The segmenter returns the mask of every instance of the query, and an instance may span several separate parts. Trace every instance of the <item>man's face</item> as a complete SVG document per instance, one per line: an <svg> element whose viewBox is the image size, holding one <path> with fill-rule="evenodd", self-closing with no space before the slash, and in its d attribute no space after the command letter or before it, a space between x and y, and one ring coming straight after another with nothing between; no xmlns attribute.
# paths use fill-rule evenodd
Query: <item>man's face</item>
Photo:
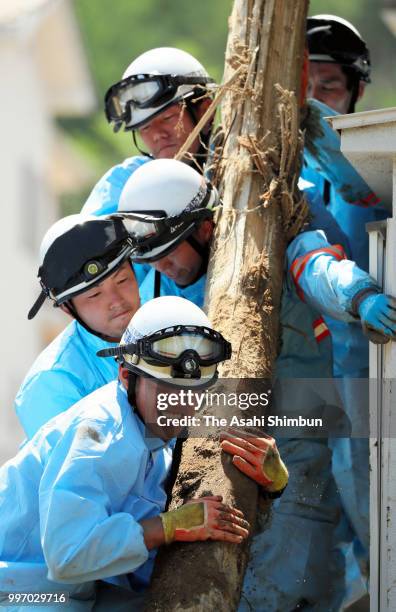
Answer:
<svg viewBox="0 0 396 612"><path fill-rule="evenodd" d="M109 341L115 342L119 341L133 315L139 307L140 303L138 286L129 261L127 261L116 271L100 283L72 299L72 303L85 324L95 331L107 337Z"/></svg>
<svg viewBox="0 0 396 612"><path fill-rule="evenodd" d="M187 286L196 278L202 263L202 257L192 248L188 242L184 241L174 249L170 254L151 264L155 269L164 274L178 285L183 286Z"/></svg>
<svg viewBox="0 0 396 612"><path fill-rule="evenodd" d="M189 113L183 104L176 103L166 109L138 130L138 132L145 145L154 158L159 159L165 158L169 159L174 157L191 133L195 126ZM198 136L194 141L189 149L190 153L194 154L198 151L200 144ZM201 113L197 112L198 118Z"/></svg>
<svg viewBox="0 0 396 612"><path fill-rule="evenodd" d="M184 241L166 256L151 264L154 268L172 280L178 285L182 286L187 286L195 280L198 274L202 264L202 258L187 241ZM204 246L208 244L213 231L213 226L211 221L204 221L198 229L193 235L198 242Z"/></svg>
<svg viewBox="0 0 396 612"><path fill-rule="evenodd" d="M152 378L138 377L136 389L136 400L138 412L148 428L153 435L166 441L178 436L184 428L182 426L174 424L162 424L157 422L158 417L175 418L179 418L185 416L193 416L195 413L195 402L180 400L180 404L174 405L175 401L165 410L159 410L157 398L161 393L163 402L164 393L168 397L171 393L173 398L182 391L184 393L189 389L186 387L181 388L174 386L170 386ZM127 386L127 375L123 377L122 373L125 368L120 368L120 378L124 385Z"/></svg>
<svg viewBox="0 0 396 612"><path fill-rule="evenodd" d="M348 112L352 96L352 92L347 87L347 78L340 65L335 63L315 62L310 62L309 67L309 82L307 95L324 103L337 112L343 114L349 113ZM363 87L359 93L359 98L363 92Z"/></svg>

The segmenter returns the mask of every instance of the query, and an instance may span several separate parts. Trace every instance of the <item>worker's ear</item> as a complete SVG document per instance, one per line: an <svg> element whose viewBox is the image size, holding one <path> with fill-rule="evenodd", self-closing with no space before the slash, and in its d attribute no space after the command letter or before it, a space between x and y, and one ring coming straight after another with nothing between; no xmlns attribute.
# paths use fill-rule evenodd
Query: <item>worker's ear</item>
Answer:
<svg viewBox="0 0 396 612"><path fill-rule="evenodd" d="M197 239L200 244L206 245L210 240L212 236L213 232L214 226L212 221L207 219L202 222L197 230L192 235Z"/></svg>
<svg viewBox="0 0 396 612"><path fill-rule="evenodd" d="M122 383L126 390L127 388L128 390L128 378L129 370L126 368L120 365L119 368L118 374L120 382Z"/></svg>
<svg viewBox="0 0 396 612"><path fill-rule="evenodd" d="M71 311L69 309L66 303L59 305L60 310L70 317L74 319L75 318Z"/></svg>

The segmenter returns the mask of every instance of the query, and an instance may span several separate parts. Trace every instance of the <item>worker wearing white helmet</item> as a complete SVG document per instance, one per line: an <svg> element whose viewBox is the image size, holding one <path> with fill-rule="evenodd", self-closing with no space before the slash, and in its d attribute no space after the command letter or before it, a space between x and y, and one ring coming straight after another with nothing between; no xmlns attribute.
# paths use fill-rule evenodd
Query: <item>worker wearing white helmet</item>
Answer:
<svg viewBox="0 0 396 612"><path fill-rule="evenodd" d="M241 511L224 504L220 496L214 495L196 499L175 510L165 512L166 500L165 483L171 467L174 438L181 427L157 424L151 416L157 412L158 394L170 390L175 393L197 381L206 388L215 381L217 364L231 357L230 345L211 325L205 314L192 303L177 297L163 297L143 305L132 318L118 348L101 350L101 355L116 356L119 361L119 381L114 381L81 400L65 414L56 417L21 449L18 455L0 470L0 520L4 537L0 539L2 570L0 574L0 601L9 601L3 592L67 592L78 610L91 610L94 602L99 606L101 593L112 591L111 609L123 610L138 609L150 578L156 549L162 545L177 541L220 540L239 545L249 534L249 526ZM283 489L287 482L287 472L272 438L258 438L262 446L250 471L265 490ZM172 416L182 416L194 412L194 407L172 401ZM224 450L232 454L229 441Z"/></svg>
<svg viewBox="0 0 396 612"><path fill-rule="evenodd" d="M127 180L138 167L153 158L171 158L176 154L210 105L214 82L200 62L190 54L180 49L166 47L153 49L144 53L134 60L126 69L121 80L110 87L105 96L105 111L108 122L117 130L123 126L125 130L131 131L134 139L139 136L146 150L142 155L129 158L109 170L95 186L83 208L83 212L98 215L108 214L116 210L122 190ZM213 119L209 119L189 149L189 155L182 160L202 168L206 160Z"/></svg>
<svg viewBox="0 0 396 612"><path fill-rule="evenodd" d="M17 394L15 408L26 434L30 437L48 420L68 408L83 397L116 377L116 367L110 363L104 363L95 356L99 348L112 345L119 340L131 316L139 306L139 294L135 277L129 257L131 252L132 242L123 224L118 219L103 219L92 216L71 215L56 222L46 233L41 244L38 276L40 280L41 293L29 312L29 318L33 318L47 299L75 319L41 354L30 369Z"/></svg>
<svg viewBox="0 0 396 612"><path fill-rule="evenodd" d="M166 286L169 279L183 289L183 297L195 301L196 294L203 293L203 280L207 271L210 241L213 231L213 212L219 204L219 197L216 189L194 169L187 165L175 160L156 160L139 168L126 184L120 199L118 211L124 217L126 226L134 243L133 260L139 263L151 263L154 269L146 278L141 287L146 300L167 293ZM150 294L150 289L155 285L154 294Z"/></svg>
<svg viewBox="0 0 396 612"><path fill-rule="evenodd" d="M122 80L110 87L105 96L105 110L107 119L117 132L123 125L125 130L135 130L146 124L167 108L182 101L196 103L195 98L203 96L214 82L200 62L187 52L174 48L167 47L153 49L142 54L129 65L123 75Z"/></svg>

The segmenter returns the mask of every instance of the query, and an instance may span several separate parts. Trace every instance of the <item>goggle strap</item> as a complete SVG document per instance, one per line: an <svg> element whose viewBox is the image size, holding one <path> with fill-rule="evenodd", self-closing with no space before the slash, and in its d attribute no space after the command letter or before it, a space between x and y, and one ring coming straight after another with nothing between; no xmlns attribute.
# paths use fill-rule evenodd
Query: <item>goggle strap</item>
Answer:
<svg viewBox="0 0 396 612"><path fill-rule="evenodd" d="M136 354L136 350L137 346L135 343L129 343L129 344L117 346L99 350L96 354L99 357L107 357L111 356L116 357L123 357L124 353Z"/></svg>
<svg viewBox="0 0 396 612"><path fill-rule="evenodd" d="M214 330L201 326L188 326L180 325L160 330L146 337L140 339L135 343L131 343L119 346L102 349L96 353L98 357L107 357L111 356L119 358L126 354L135 355L143 358L148 357L152 360L153 356L150 353L151 346L154 341L174 336L180 335L184 333L200 333L204 338L206 337L214 341L222 343L223 349L223 356L221 360L226 360L231 358L231 346L229 342L224 339L222 335Z"/></svg>
<svg viewBox="0 0 396 612"><path fill-rule="evenodd" d="M136 83L137 84L149 81L170 81L174 84L178 85L189 84L204 85L210 83L214 83L214 79L210 77L200 76L193 76L171 75L173 74L163 75L139 74L129 76L110 87L106 95L106 97L111 95L112 91L121 89L125 86Z"/></svg>
<svg viewBox="0 0 396 612"><path fill-rule="evenodd" d="M34 318L44 303L46 299L47 296L47 292L43 289L42 289L40 294L31 308L28 313L28 320L30 320Z"/></svg>

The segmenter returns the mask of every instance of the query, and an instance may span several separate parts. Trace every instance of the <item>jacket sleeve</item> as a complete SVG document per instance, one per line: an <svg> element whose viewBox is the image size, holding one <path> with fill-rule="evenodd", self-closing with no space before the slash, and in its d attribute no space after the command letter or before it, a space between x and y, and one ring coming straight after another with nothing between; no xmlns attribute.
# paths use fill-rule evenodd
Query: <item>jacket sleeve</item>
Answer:
<svg viewBox="0 0 396 612"><path fill-rule="evenodd" d="M91 423L86 421L70 427L53 451L42 477L39 494L41 542L48 569L48 578L59 582L80 583L131 572L148 560L149 554L144 542L142 526L131 515L114 507L114 499L124 499L136 480L140 469L139 456L133 457L135 449L129 445L127 461L125 457L125 445L119 442L119 432L106 432L93 419ZM124 492L117 489L121 466L129 470L129 490Z"/></svg>
<svg viewBox="0 0 396 612"><path fill-rule="evenodd" d="M315 184L300 178L298 184L299 189L303 192L306 197L309 207L310 215L309 230L323 230L328 240L332 244L339 244L343 246L345 252L348 256L351 252L349 239L336 220L327 208L320 193Z"/></svg>
<svg viewBox="0 0 396 612"><path fill-rule="evenodd" d="M309 137L310 131L308 125L306 144L304 156L309 166L323 175L332 185L345 201L350 204L366 208L368 207L383 208L384 205L341 152L340 145L340 138L337 132L333 130L324 117L338 115L333 109L314 99L308 101L311 121L316 123L316 129L312 130L313 136Z"/></svg>
<svg viewBox="0 0 396 612"><path fill-rule="evenodd" d="M353 322L357 318L354 306L354 299L368 290L379 291L375 281L352 261L346 259L345 253L341 245L330 245L322 231L310 231L298 235L290 244L287 250L287 260L288 270L300 298L308 303L321 313L346 322Z"/></svg>
<svg viewBox="0 0 396 612"><path fill-rule="evenodd" d="M87 199L81 211L81 213L102 216L116 212L118 208L119 199L126 182L136 169L151 158L147 157L142 157L136 156L125 160L122 164L117 165L111 168L96 184Z"/></svg>
<svg viewBox="0 0 396 612"><path fill-rule="evenodd" d="M78 401L86 394L81 385L81 381L70 372L58 369L52 369L52 370L40 371L24 382L17 394L15 402L15 407L16 413L28 438L32 438L39 428L55 416L65 411Z"/></svg>

